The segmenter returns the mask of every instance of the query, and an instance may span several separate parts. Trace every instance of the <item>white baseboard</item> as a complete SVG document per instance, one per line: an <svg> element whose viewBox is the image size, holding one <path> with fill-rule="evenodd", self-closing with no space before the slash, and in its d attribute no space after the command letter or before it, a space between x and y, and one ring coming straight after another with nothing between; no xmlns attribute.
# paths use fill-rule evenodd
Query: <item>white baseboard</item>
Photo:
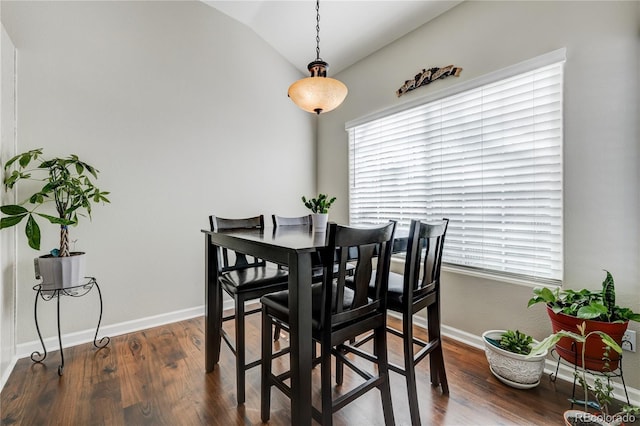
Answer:
<svg viewBox="0 0 640 426"><path fill-rule="evenodd" d="M451 338L460 342L476 348L484 350L484 344L481 336L476 335L445 325L441 325L441 331L442 335ZM422 325L420 326L426 327L426 319Z"/></svg>
<svg viewBox="0 0 640 426"><path fill-rule="evenodd" d="M104 336L112 337L137 331L184 320L204 315L204 305L199 307L191 308L134 320L100 327L98 335L98 339ZM62 341L65 348L94 341L95 329L89 329L81 331L62 335ZM16 348L16 357L21 358L29 356L35 351L42 351L41 342L38 340L18 344ZM48 352L59 350L57 335L43 340Z"/></svg>
<svg viewBox="0 0 640 426"><path fill-rule="evenodd" d="M204 306L197 307L101 327L98 337L107 336L111 337L176 322L204 315ZM481 337L446 325L442 325L442 335L479 349L485 349ZM3 388L18 359L29 356L34 351L41 351L40 342L36 340L17 345L16 355L0 380L0 390ZM95 329L62 335L65 348L94 341ZM573 383L573 369L567 365L561 364L556 378ZM640 406L640 390L627 385L627 390L631 404ZM48 351L59 350L57 336L47 338L44 342ZM622 385L616 381L614 385L614 394L615 398L622 401L626 400ZM555 371L557 362L549 358L546 363L545 372L549 374ZM414 319L414 325L426 328L426 318L417 315ZM224 310L233 308L233 300L225 300L223 306ZM393 316L400 318L396 313L389 313Z"/></svg>
<svg viewBox="0 0 640 426"><path fill-rule="evenodd" d="M11 361L0 378L0 391L3 391L2 390L14 368L18 359L18 357L14 355Z"/></svg>

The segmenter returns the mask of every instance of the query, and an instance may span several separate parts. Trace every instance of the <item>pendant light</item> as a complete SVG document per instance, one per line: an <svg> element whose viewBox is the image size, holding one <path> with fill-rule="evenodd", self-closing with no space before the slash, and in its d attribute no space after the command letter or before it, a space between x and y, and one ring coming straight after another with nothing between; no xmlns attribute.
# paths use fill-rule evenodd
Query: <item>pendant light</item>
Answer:
<svg viewBox="0 0 640 426"><path fill-rule="evenodd" d="M307 65L311 76L297 81L290 86L288 90L288 95L297 106L306 111L318 114L331 111L339 106L345 99L348 91L347 87L340 81L326 76L329 65L320 58L319 35L319 0L316 0L316 12L317 16L316 35L316 59Z"/></svg>

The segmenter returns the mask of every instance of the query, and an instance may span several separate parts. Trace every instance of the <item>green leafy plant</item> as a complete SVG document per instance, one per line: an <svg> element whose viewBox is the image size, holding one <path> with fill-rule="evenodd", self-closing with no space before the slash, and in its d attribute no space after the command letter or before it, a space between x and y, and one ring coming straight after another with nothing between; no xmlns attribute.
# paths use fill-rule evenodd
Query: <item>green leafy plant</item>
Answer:
<svg viewBox="0 0 640 426"><path fill-rule="evenodd" d="M533 347L528 357L538 356L553 348L562 338L569 338L582 345L581 358L583 363L577 369L575 373L576 377L584 391L584 400L579 400L571 399L571 403L582 405L585 412L590 407L601 412L611 424L620 424L621 419L624 414L630 414L635 415L640 414L640 407L627 405L623 406L621 411L612 415L610 413L610 406L613 401L613 388L608 381L606 382L597 376L591 386L587 381L587 369L584 367L586 355L586 342L588 338L595 335L599 336L605 350L603 357L606 367L609 357L608 353L612 350L621 355L623 349L607 334L601 331L592 331L586 334L586 323L583 322L578 328L578 333L562 330L552 334ZM592 394L595 400L590 400L589 394Z"/></svg>
<svg viewBox="0 0 640 426"><path fill-rule="evenodd" d="M586 289L578 290L567 289L561 290L558 288L553 291L548 288L536 288L533 290L534 296L528 301L528 307L538 303L545 303L556 313L561 313L583 319L589 319L606 322L623 322L629 320L640 322L640 314L634 313L631 309L621 307L616 304L615 289L614 280L610 272L605 270L606 277L602 284L602 289L599 291L591 291Z"/></svg>
<svg viewBox="0 0 640 426"><path fill-rule="evenodd" d="M327 195L320 193L317 198L306 199L306 197L302 195L302 201L306 207L314 213L326 214L331 206L335 201L337 197L332 197L330 200Z"/></svg>
<svg viewBox="0 0 640 426"><path fill-rule="evenodd" d="M532 344L534 339L530 336L517 330L508 330L502 334L499 343L499 347L513 353L519 354L526 355L530 353Z"/></svg>
<svg viewBox="0 0 640 426"><path fill-rule="evenodd" d="M96 180L99 171L94 167L82 161L74 154L64 158L44 159L41 148L28 151L11 158L4 166L5 174L3 181L6 190L12 189L19 181L32 181L43 183L41 187L19 204L1 206L0 210L4 215L0 221L0 229L8 228L16 225L26 218L25 232L29 246L36 250L40 250L41 232L35 217L46 219L51 223L60 226L60 244L58 256L63 257L70 255L69 246L68 225L77 225L79 217L85 213L91 219L92 203L109 203L107 196L110 192L101 191L92 183L91 176ZM48 203L53 203L57 216L42 213L35 211Z"/></svg>

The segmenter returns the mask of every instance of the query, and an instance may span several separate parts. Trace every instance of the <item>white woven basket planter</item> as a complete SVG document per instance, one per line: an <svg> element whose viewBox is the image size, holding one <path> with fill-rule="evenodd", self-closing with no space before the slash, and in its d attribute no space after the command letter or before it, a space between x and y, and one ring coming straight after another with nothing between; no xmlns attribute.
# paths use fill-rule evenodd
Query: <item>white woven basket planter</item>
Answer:
<svg viewBox="0 0 640 426"><path fill-rule="evenodd" d="M485 353L492 372L499 380L508 385L518 388L531 388L537 386L543 373L547 352L541 355L529 358L524 355L513 353L498 347L487 341L486 337L499 341L505 330L490 330L483 333L483 341L485 345Z"/></svg>

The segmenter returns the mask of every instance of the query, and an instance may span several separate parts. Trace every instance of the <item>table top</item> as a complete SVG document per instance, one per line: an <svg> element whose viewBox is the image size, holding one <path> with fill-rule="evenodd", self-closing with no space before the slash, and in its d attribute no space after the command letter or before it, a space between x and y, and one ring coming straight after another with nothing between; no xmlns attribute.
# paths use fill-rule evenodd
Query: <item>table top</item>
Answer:
<svg viewBox="0 0 640 426"><path fill-rule="evenodd" d="M242 229L215 231L205 230L203 228L202 232L211 236L213 242L236 250L243 251L241 246L248 243L255 247L256 246L271 247L291 251L315 251L319 248L325 247L326 231L315 232L308 226L288 225L274 228L256 229ZM406 251L407 237L408 236L396 233L394 240L393 253L398 253Z"/></svg>
<svg viewBox="0 0 640 426"><path fill-rule="evenodd" d="M250 241L261 244L266 244L283 248L295 250L314 250L325 246L325 232L314 232L310 227L303 225L288 225L275 228L255 229L240 229L216 231L202 230L203 233L213 236L215 240L223 240L227 237L235 239L240 239Z"/></svg>

